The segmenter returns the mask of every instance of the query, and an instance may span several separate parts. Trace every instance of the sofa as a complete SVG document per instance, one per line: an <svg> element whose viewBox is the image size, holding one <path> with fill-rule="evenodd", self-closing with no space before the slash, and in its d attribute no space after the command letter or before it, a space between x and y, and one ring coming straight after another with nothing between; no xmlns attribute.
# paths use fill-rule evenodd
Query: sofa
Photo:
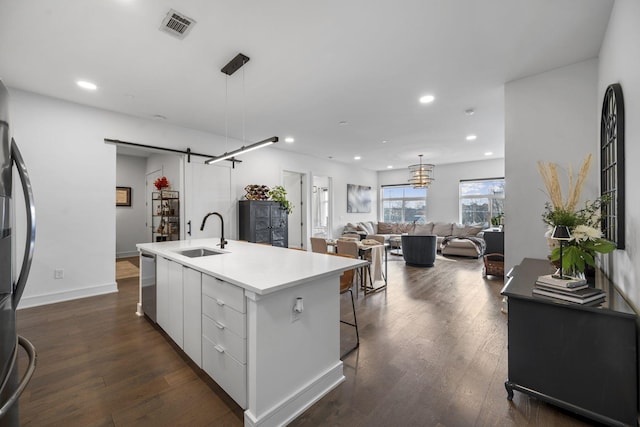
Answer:
<svg viewBox="0 0 640 427"><path fill-rule="evenodd" d="M436 249L444 255L465 256L479 258L484 254L485 244L482 236L483 224L466 225L449 222L405 223L391 223L366 221L355 224L350 223L345 226L342 234L351 235L358 235L361 239L368 238L376 238L382 236L387 243L391 237L398 237L404 234L413 235L437 235Z"/></svg>

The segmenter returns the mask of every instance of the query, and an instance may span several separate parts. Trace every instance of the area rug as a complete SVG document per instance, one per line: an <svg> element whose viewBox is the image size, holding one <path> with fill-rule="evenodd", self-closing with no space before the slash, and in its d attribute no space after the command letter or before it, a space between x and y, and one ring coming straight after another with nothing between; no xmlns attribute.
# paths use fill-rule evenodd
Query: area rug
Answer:
<svg viewBox="0 0 640 427"><path fill-rule="evenodd" d="M116 260L116 280L131 278L139 276L139 268L134 264L128 260L123 259L121 260Z"/></svg>

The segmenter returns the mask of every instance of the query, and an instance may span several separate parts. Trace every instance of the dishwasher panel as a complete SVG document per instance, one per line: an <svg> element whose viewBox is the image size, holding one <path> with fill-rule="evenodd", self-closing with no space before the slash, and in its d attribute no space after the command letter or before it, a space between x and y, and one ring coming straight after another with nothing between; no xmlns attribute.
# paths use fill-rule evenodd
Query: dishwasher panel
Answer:
<svg viewBox="0 0 640 427"><path fill-rule="evenodd" d="M155 323L156 321L156 259L155 255L143 252L140 253L140 277L142 293L142 307L145 315Z"/></svg>

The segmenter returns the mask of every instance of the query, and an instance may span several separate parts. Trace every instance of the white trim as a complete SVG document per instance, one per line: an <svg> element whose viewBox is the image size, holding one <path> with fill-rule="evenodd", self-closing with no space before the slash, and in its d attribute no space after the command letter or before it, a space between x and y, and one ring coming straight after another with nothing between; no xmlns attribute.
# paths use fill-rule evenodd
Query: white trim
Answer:
<svg viewBox="0 0 640 427"><path fill-rule="evenodd" d="M343 362L339 360L336 364L295 392L289 397L272 408L263 415L260 419L256 419L249 409L244 412L244 423L245 427L263 427L280 426L288 424L328 393L344 381L345 377L343 374Z"/></svg>
<svg viewBox="0 0 640 427"><path fill-rule="evenodd" d="M117 259L123 258L136 257L140 254L139 253L136 249L135 251L130 251L117 253L116 256Z"/></svg>
<svg viewBox="0 0 640 427"><path fill-rule="evenodd" d="M115 282L94 286L86 288L71 290L32 296L23 297L20 302L18 309L22 309L72 300L95 296L118 292L117 283Z"/></svg>

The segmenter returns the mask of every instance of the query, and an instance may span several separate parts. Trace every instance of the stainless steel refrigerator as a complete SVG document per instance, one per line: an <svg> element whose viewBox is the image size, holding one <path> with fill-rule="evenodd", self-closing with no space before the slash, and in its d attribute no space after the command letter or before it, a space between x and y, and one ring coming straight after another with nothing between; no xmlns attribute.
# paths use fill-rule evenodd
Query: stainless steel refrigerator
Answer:
<svg viewBox="0 0 640 427"><path fill-rule="evenodd" d="M8 91L0 80L0 427L19 426L18 399L35 370L36 354L33 345L27 340L17 335L16 324L16 310L25 287L32 260L35 242L35 214L32 189L24 162L16 144L11 135L9 115L9 102ZM26 203L26 238L24 254L19 258L16 253L16 239L14 225L14 202L12 195L14 165L15 165ZM29 362L21 379L18 370L18 347L23 347L29 358ZM17 262L22 263L19 271L15 268Z"/></svg>

